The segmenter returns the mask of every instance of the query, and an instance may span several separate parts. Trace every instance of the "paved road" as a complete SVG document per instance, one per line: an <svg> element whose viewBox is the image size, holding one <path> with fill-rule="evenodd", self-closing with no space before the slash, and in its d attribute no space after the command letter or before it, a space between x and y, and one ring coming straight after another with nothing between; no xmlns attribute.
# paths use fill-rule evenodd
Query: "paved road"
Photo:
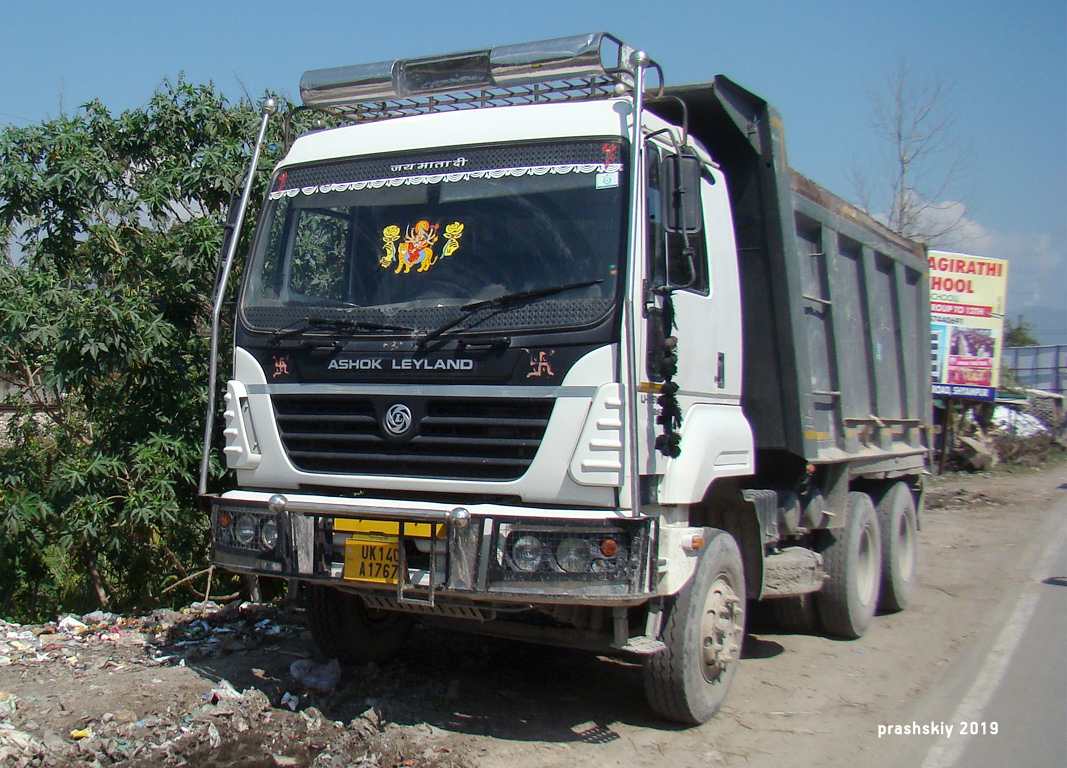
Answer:
<svg viewBox="0 0 1067 768"><path fill-rule="evenodd" d="M949 717L948 700L941 700L945 718L931 717L930 701L915 722L945 724L942 731L923 757L921 768L1000 768L1013 765L1067 767L1067 501L1062 501L1052 509L1034 549L1036 556L1028 579L1020 585L1005 585L1008 596L1001 608L1004 618L979 651L961 662L961 677L969 682Z"/></svg>

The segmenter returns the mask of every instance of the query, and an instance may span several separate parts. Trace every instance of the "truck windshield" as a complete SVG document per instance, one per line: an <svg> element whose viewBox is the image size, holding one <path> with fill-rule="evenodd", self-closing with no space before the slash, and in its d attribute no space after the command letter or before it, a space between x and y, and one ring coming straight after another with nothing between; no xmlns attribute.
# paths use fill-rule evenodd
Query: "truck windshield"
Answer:
<svg viewBox="0 0 1067 768"><path fill-rule="evenodd" d="M241 315L247 327L273 332L303 320L346 320L386 334L401 335L400 327L424 333L463 317L459 332L497 332L590 326L606 318L615 305L626 238L626 174L622 164L625 148L618 139L463 148L400 156L381 156L285 169L273 179L241 299ZM542 292L527 302L487 302L515 292ZM485 301L485 311L467 321L461 308ZM577 288L563 292L546 290L581 283Z"/></svg>

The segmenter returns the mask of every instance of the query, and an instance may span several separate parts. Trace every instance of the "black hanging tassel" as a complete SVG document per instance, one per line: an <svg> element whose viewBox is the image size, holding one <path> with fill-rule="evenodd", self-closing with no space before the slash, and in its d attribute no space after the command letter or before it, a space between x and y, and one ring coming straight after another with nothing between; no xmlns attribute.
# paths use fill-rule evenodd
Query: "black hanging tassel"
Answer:
<svg viewBox="0 0 1067 768"><path fill-rule="evenodd" d="M655 420L663 429L661 434L656 437L655 446L660 453L673 459L680 455L680 435L678 431L682 422L682 413L676 397L679 387L673 380L678 371L677 337L669 334L663 343L663 353L660 365L660 372L664 380L657 401L659 412ZM673 304L669 291L664 297L664 328L668 333L676 327Z"/></svg>

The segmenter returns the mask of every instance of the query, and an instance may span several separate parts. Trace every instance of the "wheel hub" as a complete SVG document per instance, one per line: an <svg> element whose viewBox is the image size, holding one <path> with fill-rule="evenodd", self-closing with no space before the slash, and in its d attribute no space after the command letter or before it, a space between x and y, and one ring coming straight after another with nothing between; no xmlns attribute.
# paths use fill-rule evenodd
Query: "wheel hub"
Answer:
<svg viewBox="0 0 1067 768"><path fill-rule="evenodd" d="M739 658L743 637L744 619L744 609L739 598L728 581L720 575L710 587L706 601L704 613L701 625L702 652L706 679L713 681L719 678L732 662Z"/></svg>

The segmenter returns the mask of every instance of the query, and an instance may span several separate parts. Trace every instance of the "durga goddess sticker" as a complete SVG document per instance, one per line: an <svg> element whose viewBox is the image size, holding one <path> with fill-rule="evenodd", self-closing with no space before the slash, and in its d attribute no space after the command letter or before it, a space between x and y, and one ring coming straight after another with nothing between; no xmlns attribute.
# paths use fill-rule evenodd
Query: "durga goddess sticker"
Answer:
<svg viewBox="0 0 1067 768"><path fill-rule="evenodd" d="M400 238L400 226L390 225L384 228L382 232L384 253L379 262L382 268L389 268L396 261L395 274L410 272L412 267L418 266L416 272L426 272L437 262L439 257L434 253L434 246L439 240L438 232L441 223L430 224L427 220L420 220L412 227L407 227L402 242L397 243ZM459 238L463 235L464 225L459 222L454 222L445 228L446 241L441 257L450 257L459 247Z"/></svg>

